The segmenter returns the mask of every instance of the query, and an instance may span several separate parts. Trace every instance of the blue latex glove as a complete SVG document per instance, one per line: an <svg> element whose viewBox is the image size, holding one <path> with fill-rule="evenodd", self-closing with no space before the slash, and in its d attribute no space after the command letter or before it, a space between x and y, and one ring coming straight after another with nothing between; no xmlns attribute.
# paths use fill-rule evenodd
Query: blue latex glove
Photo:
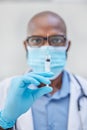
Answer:
<svg viewBox="0 0 87 130"><path fill-rule="evenodd" d="M9 128L12 127L15 123L15 122L19 116L28 111L28 110L32 105L36 99L37 99L43 95L52 91L52 88L47 86L40 88L35 89L31 89L30 90L29 85L33 84L37 86L41 83L48 84L50 84L49 78L53 76L53 73L40 73L38 74L36 73L31 72L22 76L17 77L13 79L12 80L9 88L7 97L4 109L1 111L0 116L0 125L1 127L7 129L5 128Z"/></svg>

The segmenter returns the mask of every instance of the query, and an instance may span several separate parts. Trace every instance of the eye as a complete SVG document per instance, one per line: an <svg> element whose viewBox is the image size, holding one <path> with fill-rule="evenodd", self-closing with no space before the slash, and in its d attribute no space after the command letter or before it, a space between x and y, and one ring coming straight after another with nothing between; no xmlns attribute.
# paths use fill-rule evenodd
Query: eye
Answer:
<svg viewBox="0 0 87 130"><path fill-rule="evenodd" d="M56 37L54 38L52 38L51 41L53 43L61 43L61 39L60 39Z"/></svg>
<svg viewBox="0 0 87 130"><path fill-rule="evenodd" d="M51 40L51 44L58 44L63 42L63 39L60 37L53 37L49 40Z"/></svg>
<svg viewBox="0 0 87 130"><path fill-rule="evenodd" d="M37 37L33 36L35 37L30 37L28 41L28 44L32 46L38 46L43 43L43 39L39 37Z"/></svg>
<svg viewBox="0 0 87 130"><path fill-rule="evenodd" d="M30 42L34 44L38 44L41 43L42 40L39 38L32 38Z"/></svg>
<svg viewBox="0 0 87 130"><path fill-rule="evenodd" d="M65 42L64 36L51 36L50 39L51 44L55 44L56 45L57 44L58 45Z"/></svg>

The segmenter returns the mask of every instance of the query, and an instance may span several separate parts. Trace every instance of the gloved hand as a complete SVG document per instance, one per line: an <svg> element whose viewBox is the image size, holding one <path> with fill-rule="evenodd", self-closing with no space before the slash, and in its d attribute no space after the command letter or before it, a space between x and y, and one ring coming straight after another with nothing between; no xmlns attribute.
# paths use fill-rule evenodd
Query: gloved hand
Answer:
<svg viewBox="0 0 87 130"><path fill-rule="evenodd" d="M32 72L29 73L22 76L19 76L13 79L12 79L8 92L6 102L3 110L1 111L0 116L0 126L6 129L7 128L8 128L12 127L15 123L15 122L19 116L28 111L28 110L32 105L36 99L37 99L43 95L52 91L52 88L50 87L45 86L41 88L34 89L30 89L29 86L29 85L33 84L37 86L41 83L48 84L50 84L49 78L53 76L53 73L39 73L39 74Z"/></svg>

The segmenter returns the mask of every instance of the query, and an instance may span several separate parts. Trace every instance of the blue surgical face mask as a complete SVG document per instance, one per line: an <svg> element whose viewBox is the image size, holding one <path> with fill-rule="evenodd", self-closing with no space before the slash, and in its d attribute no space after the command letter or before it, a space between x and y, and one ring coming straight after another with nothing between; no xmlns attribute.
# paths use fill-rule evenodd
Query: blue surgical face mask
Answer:
<svg viewBox="0 0 87 130"><path fill-rule="evenodd" d="M53 79L60 75L60 74L63 70L65 66L66 62L66 52L67 46L63 47L65 46L61 47L45 46L43 46L39 48L33 47L33 48L28 46L27 48L28 50L28 54L27 58L28 64L32 69L34 72L45 72L45 61L47 56L50 56L50 71L54 73L54 77L51 78Z"/></svg>

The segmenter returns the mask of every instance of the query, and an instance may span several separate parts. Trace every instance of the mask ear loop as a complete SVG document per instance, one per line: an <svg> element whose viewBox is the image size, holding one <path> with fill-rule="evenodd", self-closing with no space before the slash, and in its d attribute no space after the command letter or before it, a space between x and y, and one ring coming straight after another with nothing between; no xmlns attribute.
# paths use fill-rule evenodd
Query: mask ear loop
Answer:
<svg viewBox="0 0 87 130"><path fill-rule="evenodd" d="M67 59L67 54L68 44L68 40L66 40L65 51L66 49L66 57Z"/></svg>
<svg viewBox="0 0 87 130"><path fill-rule="evenodd" d="M68 40L66 40L66 44L65 47L67 51L68 48Z"/></svg>
<svg viewBox="0 0 87 130"><path fill-rule="evenodd" d="M28 54L29 52L28 52L28 49L26 50L26 58L28 58ZM28 47L27 47L28 48Z"/></svg>

